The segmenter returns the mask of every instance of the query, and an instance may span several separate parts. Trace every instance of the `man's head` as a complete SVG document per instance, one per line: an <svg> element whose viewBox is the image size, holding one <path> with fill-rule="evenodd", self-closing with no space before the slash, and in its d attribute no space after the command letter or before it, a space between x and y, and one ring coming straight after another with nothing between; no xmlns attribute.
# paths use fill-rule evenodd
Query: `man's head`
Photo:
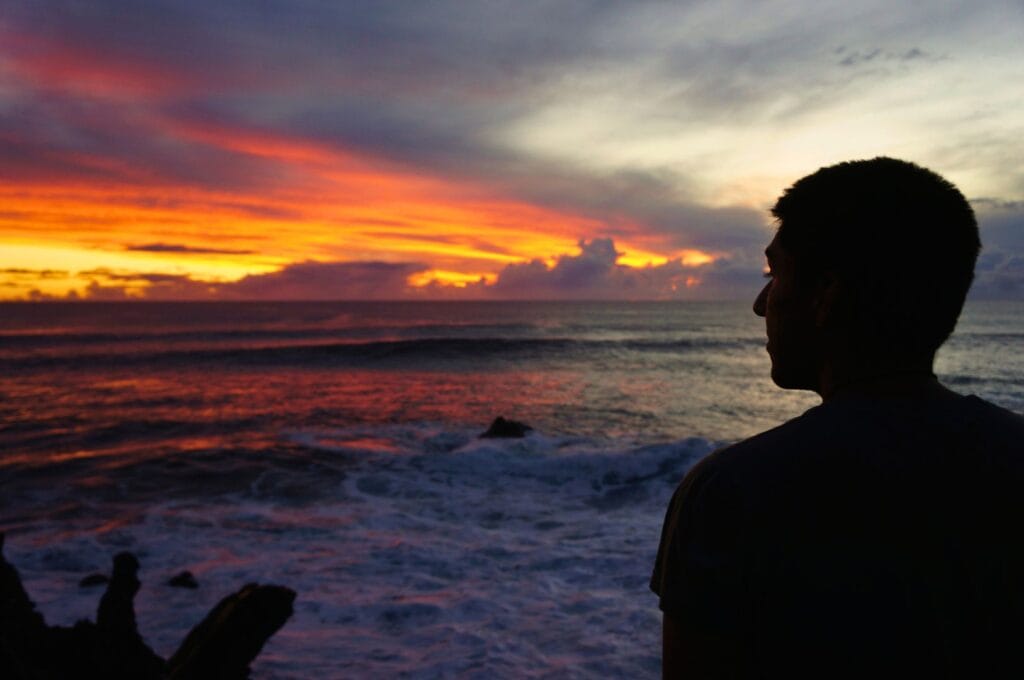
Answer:
<svg viewBox="0 0 1024 680"><path fill-rule="evenodd" d="M930 364L936 350L952 332L972 279L974 264L981 245L972 208L954 186L936 174L911 163L888 158L846 162L821 169L793 184L771 209L780 226L767 252L773 276L755 303L755 312L766 317L774 380L782 387L816 389L822 363L839 351L863 365L883 369Z"/></svg>

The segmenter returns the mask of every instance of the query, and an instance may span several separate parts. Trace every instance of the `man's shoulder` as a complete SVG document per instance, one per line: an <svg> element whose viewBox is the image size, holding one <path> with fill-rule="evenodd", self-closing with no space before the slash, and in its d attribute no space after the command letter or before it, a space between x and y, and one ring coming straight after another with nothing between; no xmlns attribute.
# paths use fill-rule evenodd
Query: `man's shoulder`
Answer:
<svg viewBox="0 0 1024 680"><path fill-rule="evenodd" d="M756 488L769 484L783 472L800 465L786 463L803 456L809 451L820 448L827 436L829 418L820 406L811 409L802 415L764 432L717 449L699 461L689 471L677 489L676 496L709 502L718 498L716 505L746 505L756 500Z"/></svg>
<svg viewBox="0 0 1024 680"><path fill-rule="evenodd" d="M817 449L832 438L840 424L833 409L821 405L812 408L799 416L758 434L718 449L702 461L707 473L717 474L775 465L783 458L797 456L809 449Z"/></svg>
<svg viewBox="0 0 1024 680"><path fill-rule="evenodd" d="M1019 477L1024 477L1024 416L983 400L975 396L964 397L965 405L963 419L967 424L970 446L988 464L994 463L1008 473L1012 471Z"/></svg>
<svg viewBox="0 0 1024 680"><path fill-rule="evenodd" d="M719 449L703 460L696 471L699 475L729 480L730 484L759 483L788 472L796 472L829 458L843 458L844 453L859 457L880 458L914 449L922 450L930 445L940 446L954 441L960 451L978 450L994 453L1003 451L1024 466L1024 417L975 396L958 396L945 402L889 404L866 400L854 400L818 405L797 417L769 430Z"/></svg>
<svg viewBox="0 0 1024 680"><path fill-rule="evenodd" d="M974 417L999 430L1020 434L1024 434L1024 416L984 400L974 395L963 397L964 407L970 410Z"/></svg>

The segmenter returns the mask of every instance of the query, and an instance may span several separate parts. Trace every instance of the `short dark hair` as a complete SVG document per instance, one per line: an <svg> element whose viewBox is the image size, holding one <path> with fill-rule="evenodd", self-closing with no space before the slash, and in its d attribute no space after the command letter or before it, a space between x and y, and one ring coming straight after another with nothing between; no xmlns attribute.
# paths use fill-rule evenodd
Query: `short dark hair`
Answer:
<svg viewBox="0 0 1024 680"><path fill-rule="evenodd" d="M794 259L798 271L813 275L828 271L841 280L854 297L853 308L859 340L909 356L935 352L954 329L973 277L974 265L981 246L974 211L958 189L938 174L909 162L883 157L826 166L794 183L777 201L771 212L779 220L778 242Z"/></svg>

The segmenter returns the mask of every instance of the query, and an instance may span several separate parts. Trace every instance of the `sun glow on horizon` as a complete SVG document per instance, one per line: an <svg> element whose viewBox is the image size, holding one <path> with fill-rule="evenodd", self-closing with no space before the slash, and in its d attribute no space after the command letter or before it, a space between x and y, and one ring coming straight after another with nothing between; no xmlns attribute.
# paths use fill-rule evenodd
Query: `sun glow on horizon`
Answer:
<svg viewBox="0 0 1024 680"><path fill-rule="evenodd" d="M0 187L4 210L0 217L0 299L76 296L89 297L100 288L121 288L127 296L145 296L155 278L177 276L195 283L222 284L249 276L273 273L298 262L405 262L423 269L409 277L408 286L429 292L493 285L504 266L541 259L551 267L563 256L575 252L582 238L606 231L606 225L596 219L504 197L484 187L431 176L344 150L260 131L150 121L156 133L176 144L200 145L237 155L239 163L269 164L282 178L279 182L231 188L210 188L124 166L105 159L85 159L88 166L124 175L123 179L58 176L11 182ZM714 256L692 248L666 254L634 245L625 238L616 264L633 268L660 266L677 258L687 267L713 262ZM204 296L214 289L193 288Z"/></svg>
<svg viewBox="0 0 1024 680"><path fill-rule="evenodd" d="M433 285L462 289L474 284L492 285L498 277L491 272L473 273L432 269L410 275L407 279L408 284L415 288L423 288Z"/></svg>
<svg viewBox="0 0 1024 680"><path fill-rule="evenodd" d="M685 249L674 252L669 255L662 255L634 248L623 246L624 252L617 257L617 264L635 268L641 268L651 266L660 266L674 260L679 260L684 267L697 267L712 263L717 259L716 255L695 249Z"/></svg>

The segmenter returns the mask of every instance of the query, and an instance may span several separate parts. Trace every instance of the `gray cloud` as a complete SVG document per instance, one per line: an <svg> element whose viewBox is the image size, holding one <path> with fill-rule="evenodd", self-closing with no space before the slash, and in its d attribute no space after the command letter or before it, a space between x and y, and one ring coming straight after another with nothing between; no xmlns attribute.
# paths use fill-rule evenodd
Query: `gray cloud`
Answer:
<svg viewBox="0 0 1024 680"><path fill-rule="evenodd" d="M976 210L983 243L985 250L1003 250L1024 253L1024 201L1011 201L980 199L970 201Z"/></svg>
<svg viewBox="0 0 1024 680"><path fill-rule="evenodd" d="M276 273L248 276L234 283L221 285L220 296L232 298L288 300L331 300L398 299L408 294L406 280L409 275L427 269L426 265L415 263L363 262L333 263L308 261L290 265Z"/></svg>
<svg viewBox="0 0 1024 680"><path fill-rule="evenodd" d="M152 243L127 246L125 249L131 251L162 253L201 254L218 254L241 255L251 254L255 251L248 250L224 249L201 247L197 247L180 244L174 244L157 242Z"/></svg>
<svg viewBox="0 0 1024 680"><path fill-rule="evenodd" d="M88 100L67 91L25 95L27 100L6 109L0 106L0 128L6 133L0 137L0 177L15 181L85 180L98 183L124 186L168 184L227 190L258 189L281 183L280 169L274 161L216 147L183 141L172 134L141 104L127 104L122 101Z"/></svg>
<svg viewBox="0 0 1024 680"><path fill-rule="evenodd" d="M997 251L983 253L979 258L975 274L975 281L971 291L971 297L982 299L990 298L1019 297L1024 294L1024 256Z"/></svg>
<svg viewBox="0 0 1024 680"><path fill-rule="evenodd" d="M758 285L758 270L747 265L724 260L701 266L685 266L678 260L641 268L631 268L615 263L619 252L611 239L595 239L579 243L581 251L578 255L562 255L551 268L539 260L505 266L492 286L477 285L475 291L491 297L533 299L728 299L753 297Z"/></svg>
<svg viewBox="0 0 1024 680"><path fill-rule="evenodd" d="M972 203L978 215L983 247L977 266L971 296L975 298L1024 298L1024 201L1006 201L987 199L973 199Z"/></svg>
<svg viewBox="0 0 1024 680"><path fill-rule="evenodd" d="M34 279L61 279L66 278L71 274L65 270L41 269L17 268L5 268L0 270L0 274L8 276L19 277L26 277Z"/></svg>
<svg viewBox="0 0 1024 680"><path fill-rule="evenodd" d="M878 47L864 50L850 50L844 47L840 47L835 51L841 58L837 65L845 67L864 65L873 62L899 62L922 61L937 61L943 58L916 47L900 51L884 50Z"/></svg>
<svg viewBox="0 0 1024 680"><path fill-rule="evenodd" d="M706 207L693 199L680 189L686 187L687 179L669 171L624 171L602 175L594 174L584 180L576 175L549 167L544 182L520 182L515 179L507 180L505 186L539 204L588 216L607 225L606 237L656 234L664 238L666 247L750 253L762 250L771 236L765 228L768 213L739 207Z"/></svg>
<svg viewBox="0 0 1024 680"><path fill-rule="evenodd" d="M221 283L198 281L187 275L125 272L102 269L83 271L79 275L91 280L82 296L86 299L109 300L129 298L129 289L135 289L144 299L157 300L364 300L399 299L413 295L406 283L407 276L428 269L426 265L414 263L362 262L323 262L307 261L290 265L276 272L249 275L237 281Z"/></svg>

